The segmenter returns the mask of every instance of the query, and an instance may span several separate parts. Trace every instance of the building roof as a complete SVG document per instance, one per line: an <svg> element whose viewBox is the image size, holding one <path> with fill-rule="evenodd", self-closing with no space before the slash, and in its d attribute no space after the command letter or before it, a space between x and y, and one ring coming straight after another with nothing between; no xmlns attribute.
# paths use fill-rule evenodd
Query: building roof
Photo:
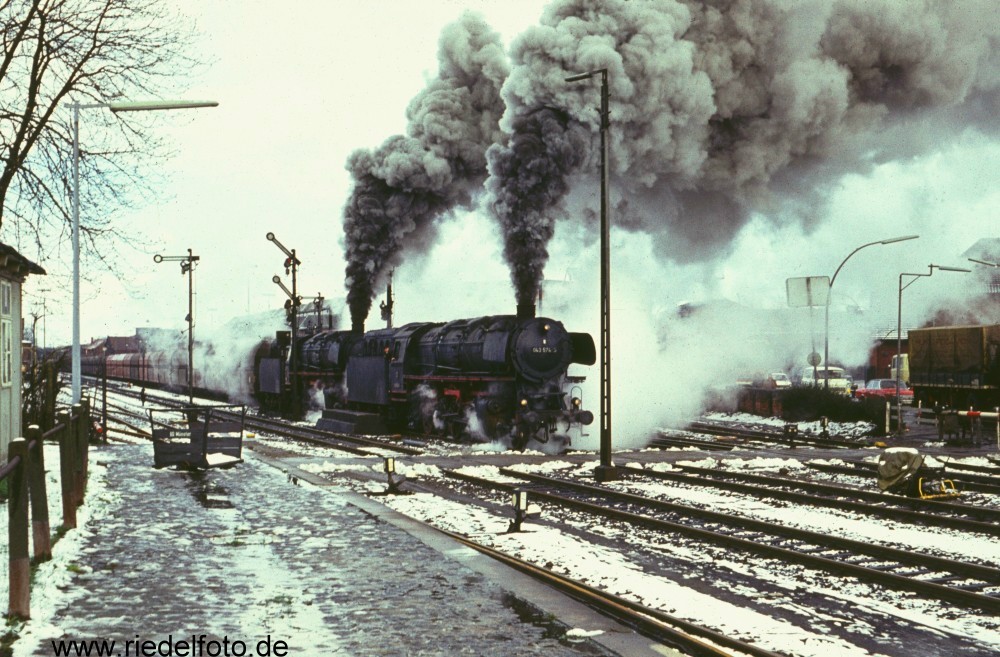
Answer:
<svg viewBox="0 0 1000 657"><path fill-rule="evenodd" d="M35 263L27 259L14 249L4 243L0 243L0 271L12 277L24 280L28 274L32 274L45 275L46 273L44 269Z"/></svg>
<svg viewBox="0 0 1000 657"><path fill-rule="evenodd" d="M962 254L963 257L977 259L995 263L1000 262L1000 238L981 238Z"/></svg>

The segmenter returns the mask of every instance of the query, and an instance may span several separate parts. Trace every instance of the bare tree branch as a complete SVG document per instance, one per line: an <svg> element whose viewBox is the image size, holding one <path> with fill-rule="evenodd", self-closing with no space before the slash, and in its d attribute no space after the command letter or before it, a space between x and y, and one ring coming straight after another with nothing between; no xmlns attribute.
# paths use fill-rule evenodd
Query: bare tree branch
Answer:
<svg viewBox="0 0 1000 657"><path fill-rule="evenodd" d="M39 260L59 249L71 223L73 127L70 101L99 104L130 98L163 97L174 91L198 63L186 54L193 32L157 0L1 0L0 5L0 39L4 47L0 62L0 224L37 248ZM82 242L92 258L112 262L108 255L117 252L114 242L131 243L109 222L110 213L154 196L149 184L159 164L170 154L163 139L146 129L151 120L142 113L123 119L97 109L87 113L86 123L95 127L80 145L80 197Z"/></svg>

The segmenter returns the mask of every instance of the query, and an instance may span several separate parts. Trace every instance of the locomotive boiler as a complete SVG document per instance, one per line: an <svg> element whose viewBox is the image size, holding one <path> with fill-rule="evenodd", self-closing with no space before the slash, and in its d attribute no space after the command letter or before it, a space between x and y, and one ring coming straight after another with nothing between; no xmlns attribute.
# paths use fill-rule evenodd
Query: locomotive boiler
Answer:
<svg viewBox="0 0 1000 657"><path fill-rule="evenodd" d="M258 359L260 396L275 402L293 385L324 390L325 417L340 418L370 414L378 416L389 430L406 429L480 440L508 440L513 448L523 449L531 438L546 443L551 436L574 425L587 425L593 421L593 414L582 407L581 395L566 389L584 379L567 375L570 364L592 365L597 358L593 338L589 334L569 332L559 320L535 316L532 308L519 307L518 315L497 315L439 323L411 323L398 327L367 331L321 331L290 345L287 335L278 339L287 345L281 356L275 354ZM290 349L296 349L297 372L280 373L291 362ZM354 414L346 417L339 409Z"/></svg>

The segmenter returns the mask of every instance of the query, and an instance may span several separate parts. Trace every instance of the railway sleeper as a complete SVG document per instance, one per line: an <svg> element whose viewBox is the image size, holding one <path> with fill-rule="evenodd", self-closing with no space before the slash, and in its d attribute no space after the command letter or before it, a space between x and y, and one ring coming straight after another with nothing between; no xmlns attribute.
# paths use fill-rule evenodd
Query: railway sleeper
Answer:
<svg viewBox="0 0 1000 657"><path fill-rule="evenodd" d="M891 573L899 569L899 562L891 562L879 561L869 564L865 564L864 567L881 572Z"/></svg>
<svg viewBox="0 0 1000 657"><path fill-rule="evenodd" d="M904 566L906 565L891 570L896 575L913 579L920 579L922 582L924 577L939 571L935 571L919 566Z"/></svg>
<svg viewBox="0 0 1000 657"><path fill-rule="evenodd" d="M839 550L835 548L821 548L815 552L816 555L834 561L847 561L849 556L856 556L857 553L845 550Z"/></svg>
<svg viewBox="0 0 1000 657"><path fill-rule="evenodd" d="M985 589L990 588L988 584L984 582L974 580L970 581L969 578L961 575L952 575L948 576L938 577L920 580L929 583L946 585L952 588L998 597L992 594L986 593Z"/></svg>
<svg viewBox="0 0 1000 657"><path fill-rule="evenodd" d="M949 585L953 588L976 593L985 594L984 590L989 586L985 583L979 582L977 583L954 584Z"/></svg>

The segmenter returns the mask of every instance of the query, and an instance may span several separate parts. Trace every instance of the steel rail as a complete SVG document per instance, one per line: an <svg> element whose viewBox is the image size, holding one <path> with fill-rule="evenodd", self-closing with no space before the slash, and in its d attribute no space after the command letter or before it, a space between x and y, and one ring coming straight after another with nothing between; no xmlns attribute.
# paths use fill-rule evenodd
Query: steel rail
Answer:
<svg viewBox="0 0 1000 657"><path fill-rule="evenodd" d="M1000 488L1000 476L989 473L976 473L976 471L954 473L948 473L948 470L965 470L961 464L953 464L943 460L943 456L935 456L935 459L940 460L944 466L945 473L950 477L953 474L957 474L962 477L962 481L967 483L971 482L988 486L995 486ZM851 465L870 470L877 470L877 464L863 461L857 461L851 460L844 462Z"/></svg>
<svg viewBox="0 0 1000 657"><path fill-rule="evenodd" d="M734 449L736 445L717 442L711 442L704 440L674 436L666 436L661 433L654 437L647 446L656 448L687 447L694 447L710 451L730 451Z"/></svg>
<svg viewBox="0 0 1000 657"><path fill-rule="evenodd" d="M792 446L812 445L826 447L859 448L869 446L870 442L858 441L853 441L835 438L824 438L815 434L804 434L800 433L793 436L788 436L783 433L733 427L725 425L701 422L694 422L689 425L689 431L713 435L732 435L753 440L760 440L771 442L787 443Z"/></svg>
<svg viewBox="0 0 1000 657"><path fill-rule="evenodd" d="M257 431L261 430L280 434L314 444L361 456L372 456L371 452L364 449L365 447L383 449L409 455L421 455L424 451L387 442L290 424L279 420L259 417L243 416L244 426ZM157 399L155 403L178 407L186 407L183 403L172 400ZM241 417L238 413L215 411L214 415L221 417ZM139 397L139 395L129 390L122 389L115 392L130 397Z"/></svg>
<svg viewBox="0 0 1000 657"><path fill-rule="evenodd" d="M362 448L366 447L383 449L409 455L422 455L424 451L418 449L396 444L390 441L382 441L310 427L303 427L268 418L254 417L247 417L246 422L259 429L270 430L276 428L281 432L295 432L295 437L325 445L332 446L325 439L330 439L347 442ZM358 451L361 454L370 455L369 452Z"/></svg>
<svg viewBox="0 0 1000 657"><path fill-rule="evenodd" d="M841 466L808 462L804 464L811 468L824 472L857 476L870 477L878 469L875 464L865 464L858 462L850 466ZM966 490L1000 495L1000 484L984 482L974 475L962 475L955 477L946 473L947 478L951 479L962 490Z"/></svg>
<svg viewBox="0 0 1000 657"><path fill-rule="evenodd" d="M779 654L722 634L710 629L651 608L553 572L481 544L461 535L435 527L435 529L468 547L499 561L531 577L547 584L638 631L643 635L681 650L693 657L731 657L729 654L690 635L695 635L719 645L755 657L782 657Z"/></svg>
<svg viewBox="0 0 1000 657"><path fill-rule="evenodd" d="M1000 598L917 579L811 553L759 542L715 531L616 509L533 489L532 496L593 514L651 527L662 531L677 532L712 542L726 544L829 571L854 575L863 581L875 581L889 586L994 612L1000 612ZM561 487L608 499L614 499L655 509L697 516L731 526L735 524L749 530L781 535L834 549L844 549L883 559L894 559L904 565L908 562L937 571L945 571L989 582L1000 582L1000 569L949 560L798 529L783 527L759 521L613 491L604 488L500 468L500 474L551 487ZM447 475L479 485L506 491L514 490L518 486L488 480L452 471L445 471Z"/></svg>
<svg viewBox="0 0 1000 657"><path fill-rule="evenodd" d="M815 487L813 491L820 491L826 495L817 495L799 491L792 491L772 488L776 486L799 487L796 480L737 472L724 471L688 466L678 466L685 474L622 466L622 471L630 474L690 484L724 489L755 496L762 499L773 498L789 500L806 504L855 511L871 515L878 515L893 519L957 529L1000 535L1000 525L953 516L930 513L901 508L897 506L886 506L832 497L828 495L853 495L886 504L896 504L894 497L904 500L911 499L901 497L831 486L825 488ZM764 489L762 485L773 486Z"/></svg>
<svg viewBox="0 0 1000 657"><path fill-rule="evenodd" d="M1000 522L1000 508L977 506L951 501L913 498L833 484L789 478L722 470L716 470L683 465L677 465L678 469L709 475L743 479L779 485L786 485L833 495L850 495L858 498L891 503L912 508L925 508L969 516L976 516L982 519Z"/></svg>

